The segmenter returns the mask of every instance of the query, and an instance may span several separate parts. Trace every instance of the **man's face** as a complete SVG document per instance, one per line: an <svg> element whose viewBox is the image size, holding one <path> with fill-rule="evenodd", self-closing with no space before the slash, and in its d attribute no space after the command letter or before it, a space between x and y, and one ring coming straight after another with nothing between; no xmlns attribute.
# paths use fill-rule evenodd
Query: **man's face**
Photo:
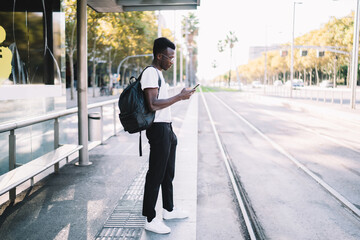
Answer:
<svg viewBox="0 0 360 240"><path fill-rule="evenodd" d="M164 52L160 54L160 65L162 69L166 71L167 70L171 67L174 61L175 51L172 49L168 47Z"/></svg>

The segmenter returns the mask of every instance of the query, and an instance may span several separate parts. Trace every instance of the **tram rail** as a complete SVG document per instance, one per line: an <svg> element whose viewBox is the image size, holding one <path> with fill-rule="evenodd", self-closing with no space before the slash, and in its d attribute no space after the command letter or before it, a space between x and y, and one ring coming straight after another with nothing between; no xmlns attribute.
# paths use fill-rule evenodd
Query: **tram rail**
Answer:
<svg viewBox="0 0 360 240"><path fill-rule="evenodd" d="M202 91L200 89L200 93L209 118L211 123L212 128L224 162L234 191L240 208L243 219L246 224L246 228L249 235L244 237L251 239L266 239L265 233L256 217L255 211L252 209L251 202L246 193L246 190L241 183L240 177L235 170L230 156L226 149L226 146L222 140L216 127L208 105ZM267 141L271 146L288 159L304 172L308 176L315 181L342 205L346 207L355 217L360 218L360 210L346 198L313 172L307 167L287 151L279 144L264 133L232 108L221 99L213 93L208 94L215 99L228 110L251 129L259 135L263 139ZM315 134L331 142L347 148L355 152L359 153L359 150L354 146L350 146L341 141L317 131L304 126L297 122L295 122L301 129L313 134ZM266 110L264 111L276 118L282 118L273 114Z"/></svg>
<svg viewBox="0 0 360 240"><path fill-rule="evenodd" d="M349 209L352 213L358 217L360 217L360 211L358 208L342 195L323 180L315 174L308 168L284 149L284 148L274 141L248 121L242 116L213 93L209 93L213 97L232 113L249 127L257 133L264 139L268 142L279 152L285 156L290 160L302 170L310 177L322 186L331 196L335 197L338 201ZM344 144L329 137L326 137L328 141L329 140L342 146L344 146ZM356 152L360 152L352 146L346 146L350 149ZM319 134L320 136L325 137L325 136ZM318 134L317 132L311 132Z"/></svg>
<svg viewBox="0 0 360 240"><path fill-rule="evenodd" d="M305 131L312 133L326 140L336 144L340 146L345 147L352 150L353 151L360 154L360 149L358 149L354 146L351 144L340 141L330 136L325 135L322 133L318 131L312 129L301 124L297 122L293 122L296 123L298 127ZM265 110L262 111L265 112L265 113L274 117L283 120L287 120L274 114L269 111Z"/></svg>
<svg viewBox="0 0 360 240"><path fill-rule="evenodd" d="M213 130L216 140L216 141L221 153L232 187L236 197L237 202L241 211L241 214L246 226L247 234L246 238L253 240L260 239L265 239L263 232L249 203L246 196L245 189L242 187L241 182L233 167L230 156L225 149L214 123L214 121L211 114L207 103L203 93L200 86L200 93Z"/></svg>

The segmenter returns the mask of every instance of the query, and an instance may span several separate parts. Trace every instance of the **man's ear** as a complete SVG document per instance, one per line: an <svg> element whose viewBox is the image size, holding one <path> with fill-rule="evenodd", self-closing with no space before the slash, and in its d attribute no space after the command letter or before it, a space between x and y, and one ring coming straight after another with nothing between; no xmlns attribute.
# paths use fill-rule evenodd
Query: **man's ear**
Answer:
<svg viewBox="0 0 360 240"><path fill-rule="evenodd" d="M158 53L156 54L156 58L159 62L160 61L162 57L161 54L162 53Z"/></svg>

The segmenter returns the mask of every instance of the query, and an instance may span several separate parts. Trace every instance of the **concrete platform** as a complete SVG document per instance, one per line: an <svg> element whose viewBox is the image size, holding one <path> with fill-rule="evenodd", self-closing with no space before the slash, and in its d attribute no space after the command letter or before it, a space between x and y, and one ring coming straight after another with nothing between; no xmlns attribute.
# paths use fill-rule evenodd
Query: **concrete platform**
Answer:
<svg viewBox="0 0 360 240"><path fill-rule="evenodd" d="M213 134L204 111L199 94L195 94L190 101L183 101L176 104L172 107L173 117L173 126L178 138L178 142L174 188L174 198L176 207L184 209L190 212L190 218L183 220L164 221L172 230L171 234L163 235L154 234L143 229L145 219L141 214L144 179L147 168L149 149L145 135L143 134L144 157L138 157L138 134L132 135L122 132L115 137L109 139L89 152L90 161L94 164L87 167L75 167L73 162L62 167L59 174L51 174L31 188L19 195L13 205L7 203L0 207L0 239L30 239L139 239L143 240L156 239L241 239L241 232L237 209L233 201L231 189L228 188L227 179L222 163L218 158L216 146L213 139ZM335 108L329 104L314 103L309 101L288 101L287 99L275 98L286 106L296 109L314 112L328 117L337 116L358 122L358 110L352 111ZM162 217L162 205L160 196L156 209L158 217ZM263 102L270 97L259 97L259 101ZM201 122L200 127L197 120Z"/></svg>
<svg viewBox="0 0 360 240"><path fill-rule="evenodd" d="M198 93L192 97L180 132L177 136L178 138L178 143L176 165L176 170L174 182L174 205L189 212L189 218L182 220L172 220L164 221L166 225L170 227L172 231L169 235L160 235L145 231L144 231L140 240L154 240L163 239L182 240L184 239L189 240L196 239L196 225L197 219L196 215L197 211L197 186L198 146L198 139L197 135L198 131ZM162 218L162 206L161 195L159 194L156 210L157 214L157 218Z"/></svg>
<svg viewBox="0 0 360 240"><path fill-rule="evenodd" d="M14 204L7 202L0 207L0 239L28 239L130 239L123 234L119 231L115 232L116 226L123 222L124 218L132 220L133 228L139 227L137 232L133 231L128 233L131 239L196 239L197 164L198 95L194 95L190 101L183 101L173 107L173 126L178 138L178 142L174 188L174 199L177 207L185 209L191 213L188 219L181 221L170 221L166 222L172 229L172 234L161 236L146 232L143 228L146 219L141 214L143 187L144 179L147 168L149 147L143 132L143 157L138 157L138 134L130 134L122 132L116 136L109 139L89 152L89 160L94 164L86 167L75 167L74 161L63 166L58 174L52 174L37 183L32 187L18 195ZM158 216L162 216L161 211L161 201L157 206ZM112 227L111 231L103 232Z"/></svg>

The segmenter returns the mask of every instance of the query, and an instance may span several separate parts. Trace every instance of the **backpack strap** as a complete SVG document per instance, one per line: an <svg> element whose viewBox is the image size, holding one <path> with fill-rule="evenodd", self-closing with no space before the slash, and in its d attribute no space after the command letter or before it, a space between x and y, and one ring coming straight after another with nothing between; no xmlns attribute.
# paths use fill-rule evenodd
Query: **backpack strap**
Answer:
<svg viewBox="0 0 360 240"><path fill-rule="evenodd" d="M142 154L142 139L141 137L142 133L141 135L142 131L140 131L139 134L139 155L141 158Z"/></svg>
<svg viewBox="0 0 360 240"><path fill-rule="evenodd" d="M151 67L151 65L150 65L146 67L145 67L142 71L137 79L138 80L140 81L143 73L147 68Z"/></svg>
<svg viewBox="0 0 360 240"><path fill-rule="evenodd" d="M141 158L142 154L142 131L140 131L139 134L139 155ZM158 99L159 95L161 84L161 79L159 74L157 70L155 69L158 75L158 84L159 88L157 96ZM153 67L156 68L153 66L147 66L143 71L139 77L140 80L142 75L142 74L145 70L145 69L149 67Z"/></svg>
<svg viewBox="0 0 360 240"><path fill-rule="evenodd" d="M158 83L159 89L157 97L159 96L160 88L162 84L161 83L161 79L157 69L152 65L148 65L150 66L145 67L141 73L137 80L138 80L140 81L142 77L143 72L148 68L151 67L155 68L156 71L158 75ZM132 77L129 79L133 78L135 77Z"/></svg>
<svg viewBox="0 0 360 240"><path fill-rule="evenodd" d="M158 75L158 83L159 89L157 97L158 98L160 90L161 84L161 79L157 69L152 65L147 67L144 69L144 70L149 67L151 67L155 68L156 71Z"/></svg>

